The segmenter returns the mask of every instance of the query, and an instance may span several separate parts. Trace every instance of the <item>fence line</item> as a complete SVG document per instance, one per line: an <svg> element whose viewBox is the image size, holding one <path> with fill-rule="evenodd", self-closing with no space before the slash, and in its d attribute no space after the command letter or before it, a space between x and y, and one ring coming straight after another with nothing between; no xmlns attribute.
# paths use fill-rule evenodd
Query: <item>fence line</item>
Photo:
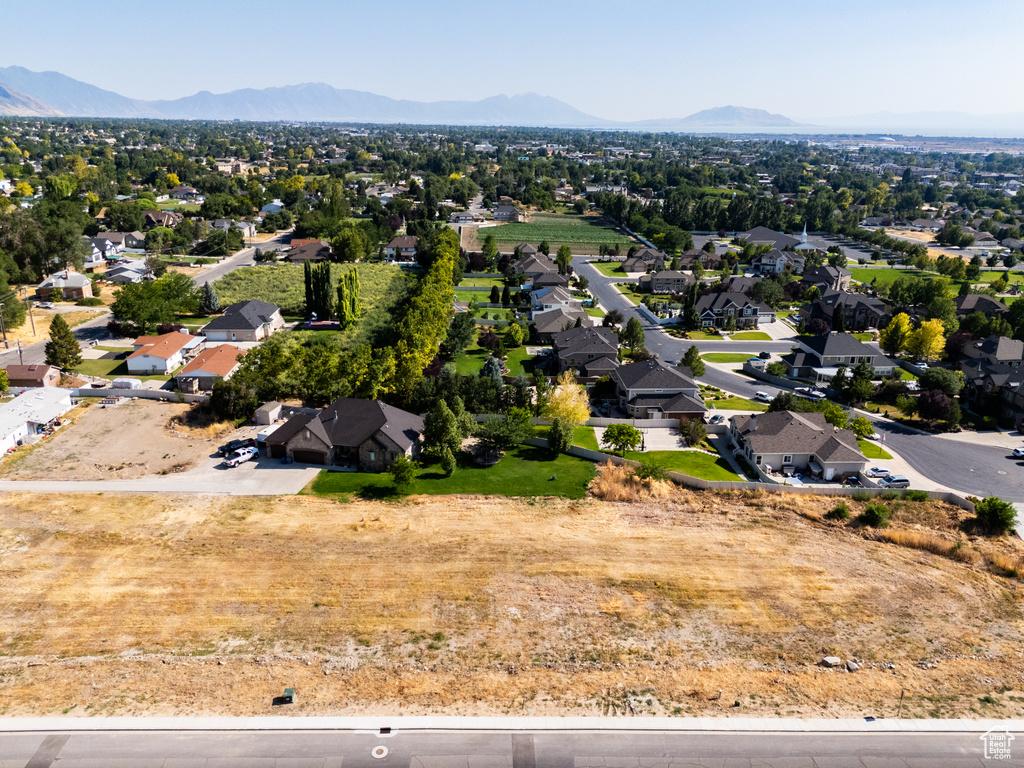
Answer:
<svg viewBox="0 0 1024 768"><path fill-rule="evenodd" d="M71 391L74 397L99 397L138 398L174 402L197 403L205 403L209 401L211 395L205 394L188 394L167 390L135 389L104 389L80 388Z"/></svg>

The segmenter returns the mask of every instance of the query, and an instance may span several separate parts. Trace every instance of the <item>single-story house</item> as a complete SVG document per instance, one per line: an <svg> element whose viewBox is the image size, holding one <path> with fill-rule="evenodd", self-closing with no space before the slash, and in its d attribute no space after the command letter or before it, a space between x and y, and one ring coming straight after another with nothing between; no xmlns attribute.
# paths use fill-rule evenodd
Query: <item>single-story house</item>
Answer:
<svg viewBox="0 0 1024 768"><path fill-rule="evenodd" d="M795 413L788 410L731 417L730 435L737 451L765 472L806 473L831 481L858 474L867 466L867 460L859 448L856 435L852 430L841 430L828 423L822 413Z"/></svg>
<svg viewBox="0 0 1024 768"><path fill-rule="evenodd" d="M313 262L316 263L331 260L332 249L329 243L316 240L317 241L307 242L297 246L293 240L285 260L291 263Z"/></svg>
<svg viewBox="0 0 1024 768"><path fill-rule="evenodd" d="M82 274L66 269L55 273L46 278L37 288L37 293L41 301L52 301L55 294L59 290L63 300L78 300L84 298L92 297L92 282L90 278Z"/></svg>
<svg viewBox="0 0 1024 768"><path fill-rule="evenodd" d="M48 387L55 386L60 378L60 370L54 366L43 364L34 364L32 365L10 365L5 368L7 375L9 388L13 390Z"/></svg>
<svg viewBox="0 0 1024 768"><path fill-rule="evenodd" d="M186 356L204 343L204 338L177 331L157 336L145 336L135 339L133 343L134 350L127 358L127 366L130 373L153 375L168 375L184 364Z"/></svg>
<svg viewBox="0 0 1024 768"><path fill-rule="evenodd" d="M699 388L687 369L669 366L659 360L653 359L617 367L609 373L615 384L620 408L635 418L674 419L702 418L707 409L701 397Z"/></svg>
<svg viewBox="0 0 1024 768"><path fill-rule="evenodd" d="M392 261L407 262L414 261L416 257L416 252L419 240L417 236L404 235L393 238L386 247L385 251L386 259Z"/></svg>
<svg viewBox="0 0 1024 768"><path fill-rule="evenodd" d="M4 453L24 443L26 437L43 432L62 416L74 407L70 390L53 387L47 387L24 392L8 402L0 405L0 453Z"/></svg>
<svg viewBox="0 0 1024 768"><path fill-rule="evenodd" d="M423 423L421 417L378 401L343 398L314 413L301 413L292 417L265 439L270 458L290 458L297 462L320 465L353 465L361 471L383 471L400 456L415 458L419 454Z"/></svg>
<svg viewBox="0 0 1024 768"><path fill-rule="evenodd" d="M786 364L789 376L795 378L813 378L816 382L825 383L835 375L838 367L843 365L849 372L860 361L865 360L870 364L876 378L886 377L892 374L895 364L878 349L864 344L847 333L832 332L828 334L815 336L800 341L805 349L795 349L780 359Z"/></svg>
<svg viewBox="0 0 1024 768"><path fill-rule="evenodd" d="M183 392L211 391L216 381L229 379L240 364L240 359L246 351L225 343L206 348L173 376L176 387Z"/></svg>
<svg viewBox="0 0 1024 768"><path fill-rule="evenodd" d="M270 303L258 300L249 300L232 304L225 308L222 315L213 319L199 331L208 341L260 341L284 327L284 321L279 307Z"/></svg>
<svg viewBox="0 0 1024 768"><path fill-rule="evenodd" d="M133 259L124 261L108 269L104 275L105 279L116 284L137 283L152 277L152 272L146 265L145 261L140 259Z"/></svg>

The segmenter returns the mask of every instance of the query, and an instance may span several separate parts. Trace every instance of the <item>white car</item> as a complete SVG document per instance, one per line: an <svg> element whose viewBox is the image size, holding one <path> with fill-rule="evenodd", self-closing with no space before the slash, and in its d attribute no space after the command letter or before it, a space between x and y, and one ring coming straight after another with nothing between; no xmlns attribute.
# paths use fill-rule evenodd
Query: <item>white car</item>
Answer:
<svg viewBox="0 0 1024 768"><path fill-rule="evenodd" d="M1012 455L1019 458L1024 456L1024 445L1013 450Z"/></svg>
<svg viewBox="0 0 1024 768"><path fill-rule="evenodd" d="M36 302L35 305L37 308L46 309L55 309L54 303L46 301L48 302Z"/></svg>
<svg viewBox="0 0 1024 768"><path fill-rule="evenodd" d="M865 439L876 441L881 441L881 435L876 432L872 432L871 434L867 435Z"/></svg>
<svg viewBox="0 0 1024 768"><path fill-rule="evenodd" d="M889 476L890 472L887 468L881 467L872 467L864 473L869 477L878 477L880 478Z"/></svg>
<svg viewBox="0 0 1024 768"><path fill-rule="evenodd" d="M909 380L906 382L907 390L910 391L915 392L920 390L920 385L918 381L914 380Z"/></svg>
<svg viewBox="0 0 1024 768"><path fill-rule="evenodd" d="M763 391L759 391L755 393L753 400L768 403L772 402L772 397L769 392Z"/></svg>
<svg viewBox="0 0 1024 768"><path fill-rule="evenodd" d="M231 454L224 459L223 464L228 467L236 467L245 462L258 457L258 449L254 447L245 447Z"/></svg>

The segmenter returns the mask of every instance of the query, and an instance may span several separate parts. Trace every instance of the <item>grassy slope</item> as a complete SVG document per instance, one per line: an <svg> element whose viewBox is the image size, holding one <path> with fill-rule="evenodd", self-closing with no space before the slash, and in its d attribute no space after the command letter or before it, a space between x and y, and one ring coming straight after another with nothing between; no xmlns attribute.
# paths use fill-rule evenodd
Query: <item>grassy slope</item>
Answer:
<svg viewBox="0 0 1024 768"><path fill-rule="evenodd" d="M713 481L740 481L745 479L738 476L731 469L727 461L721 457L712 456L696 451L650 451L646 452L627 452L626 458L639 462L652 461L661 465L667 470L679 472L690 476Z"/></svg>

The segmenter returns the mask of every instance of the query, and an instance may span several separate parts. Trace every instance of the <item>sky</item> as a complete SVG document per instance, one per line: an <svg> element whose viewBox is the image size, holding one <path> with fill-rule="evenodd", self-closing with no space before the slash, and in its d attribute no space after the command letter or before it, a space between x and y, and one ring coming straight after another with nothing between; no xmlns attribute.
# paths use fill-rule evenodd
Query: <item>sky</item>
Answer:
<svg viewBox="0 0 1024 768"><path fill-rule="evenodd" d="M1024 94L1015 77L1024 67L1024 47L1004 32L1024 28L1024 3L1019 0L721 0L517 0L508 4L449 0L219 0L167 2L144 0L47 0L31 3L0 0L0 16L7 31L0 46L0 66L19 65L35 71L52 70L135 99L173 99L205 90L214 92L314 82L418 101L476 100L499 94L537 93L558 98L591 115L621 121L682 117L706 108L733 105L763 109L799 120L890 112L956 110L981 114L1024 111Z"/></svg>

